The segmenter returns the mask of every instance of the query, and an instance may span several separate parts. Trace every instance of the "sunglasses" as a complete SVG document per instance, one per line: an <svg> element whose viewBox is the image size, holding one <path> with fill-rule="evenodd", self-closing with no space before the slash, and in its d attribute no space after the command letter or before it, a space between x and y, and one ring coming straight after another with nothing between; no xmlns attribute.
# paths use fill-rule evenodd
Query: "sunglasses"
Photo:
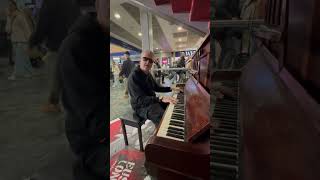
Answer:
<svg viewBox="0 0 320 180"><path fill-rule="evenodd" d="M143 57L143 61L146 61L144 62L149 61L149 63L153 63L154 61L153 60L149 58Z"/></svg>

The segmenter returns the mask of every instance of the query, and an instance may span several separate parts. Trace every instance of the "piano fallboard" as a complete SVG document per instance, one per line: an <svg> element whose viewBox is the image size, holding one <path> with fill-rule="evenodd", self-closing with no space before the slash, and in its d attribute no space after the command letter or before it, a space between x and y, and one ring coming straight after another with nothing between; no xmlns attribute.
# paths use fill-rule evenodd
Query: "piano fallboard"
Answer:
<svg viewBox="0 0 320 180"><path fill-rule="evenodd" d="M201 179L205 180L209 179L209 165L210 157L209 140L208 135L199 139L199 141L195 143L190 143L175 141L169 139L153 136L149 141L145 149L146 161L145 165L147 169L150 174L158 179L162 179L166 180L175 179L173 180L181 179L185 180L192 179Z"/></svg>

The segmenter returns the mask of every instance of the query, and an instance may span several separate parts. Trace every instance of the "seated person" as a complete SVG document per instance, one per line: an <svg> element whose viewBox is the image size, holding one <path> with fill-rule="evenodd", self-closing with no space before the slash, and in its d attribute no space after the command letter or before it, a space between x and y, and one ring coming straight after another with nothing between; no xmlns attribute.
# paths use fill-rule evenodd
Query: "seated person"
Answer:
<svg viewBox="0 0 320 180"><path fill-rule="evenodd" d="M129 77L128 82L128 88L131 99L131 105L134 111L142 118L151 120L157 127L164 113L166 108L169 103L176 103L177 101L175 98L167 96L160 97L156 97L155 92L164 92L177 91L181 90L180 88L160 87L155 81L152 76L150 72L152 65L154 61L154 56L153 52L149 51L144 51L141 56L141 60L140 61L139 66L134 69Z"/></svg>

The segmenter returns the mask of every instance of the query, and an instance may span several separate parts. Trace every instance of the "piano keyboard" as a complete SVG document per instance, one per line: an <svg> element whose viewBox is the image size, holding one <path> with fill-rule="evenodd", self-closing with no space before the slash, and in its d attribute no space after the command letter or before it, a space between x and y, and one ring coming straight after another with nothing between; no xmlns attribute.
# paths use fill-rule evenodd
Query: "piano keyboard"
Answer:
<svg viewBox="0 0 320 180"><path fill-rule="evenodd" d="M240 136L239 119L239 98L238 94L239 88L238 81L222 81L222 85L229 88L233 89L236 94L236 98L234 99L227 97L217 101L214 110L213 114L213 118L210 123L213 124L212 121L216 121L217 127L211 127L210 132L210 171L211 179L220 180L235 180L239 179L239 142Z"/></svg>
<svg viewBox="0 0 320 180"><path fill-rule="evenodd" d="M171 104L168 106L163 118L161 125L156 136L179 141L185 141L185 120L184 95L183 93L179 93L172 96L177 99L177 104Z"/></svg>

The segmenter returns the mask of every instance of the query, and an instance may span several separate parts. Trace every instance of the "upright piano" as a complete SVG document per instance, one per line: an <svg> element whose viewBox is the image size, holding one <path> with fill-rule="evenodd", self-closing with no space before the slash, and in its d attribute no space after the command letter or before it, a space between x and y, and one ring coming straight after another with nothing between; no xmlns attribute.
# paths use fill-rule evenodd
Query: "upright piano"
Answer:
<svg viewBox="0 0 320 180"><path fill-rule="evenodd" d="M210 95L209 91L210 81L210 73L209 69L210 57L210 35L207 35L203 43L193 56L193 72L198 72L190 77L184 86L184 92L173 95L179 100L176 105L170 104L167 108L163 116L158 129L148 142L145 149L145 153L146 161L145 165L149 174L159 179L170 180L188 180L201 179L205 180L209 179L209 162L210 158L209 135L210 124L209 119Z"/></svg>
<svg viewBox="0 0 320 180"><path fill-rule="evenodd" d="M216 100L211 119L210 144L211 151L210 166L210 179L215 180L302 180L315 180L320 179L320 104L319 95L320 85L319 76L320 68L319 53L313 50L320 47L318 40L319 36L317 32L320 26L317 20L320 8L320 4L314 0L301 1L293 0L288 4L288 0L277 1L267 0L266 26L270 29L266 31L254 32L258 46L243 69L226 71L222 70L212 71L211 78L214 86L218 83L233 90L235 94L234 98L227 97Z"/></svg>

